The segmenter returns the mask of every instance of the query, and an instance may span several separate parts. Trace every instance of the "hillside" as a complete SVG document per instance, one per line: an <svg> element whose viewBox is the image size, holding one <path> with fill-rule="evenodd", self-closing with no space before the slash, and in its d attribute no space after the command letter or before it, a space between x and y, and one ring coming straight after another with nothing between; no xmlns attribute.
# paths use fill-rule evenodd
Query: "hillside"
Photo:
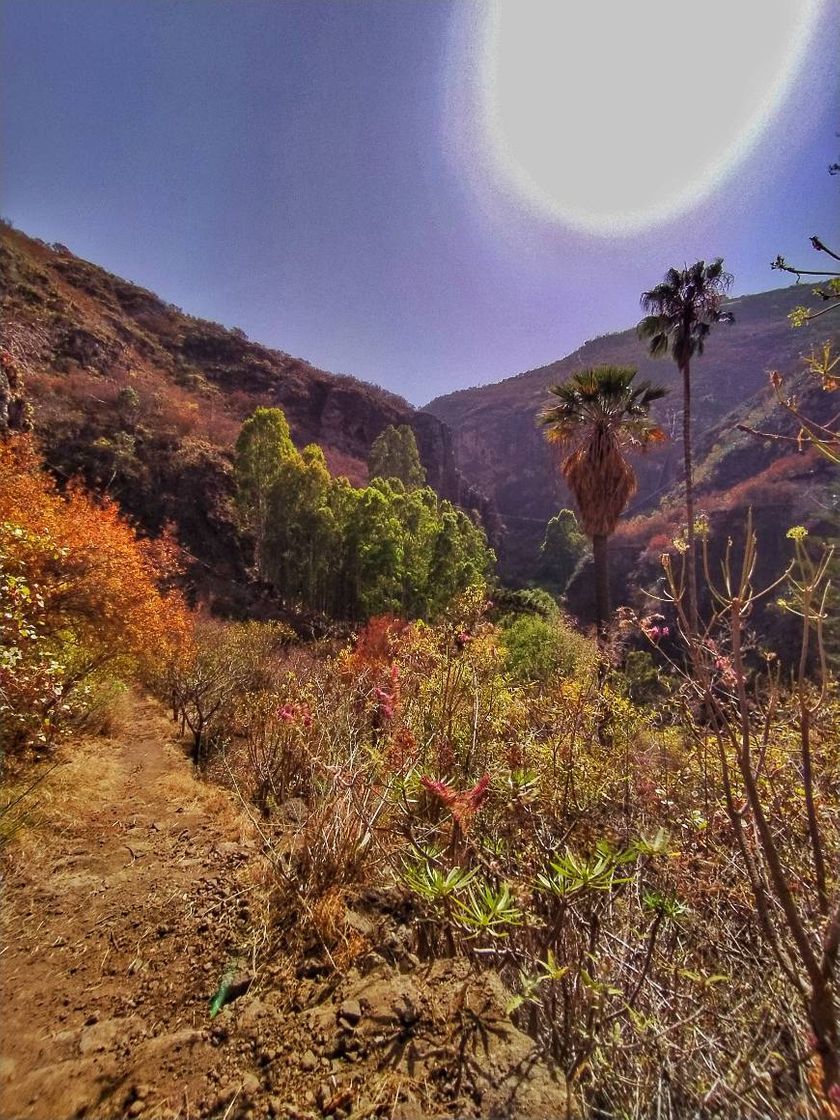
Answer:
<svg viewBox="0 0 840 1120"><path fill-rule="evenodd" d="M672 388L672 394L654 408L672 441L636 465L640 488L630 512L639 513L654 507L680 477L682 455L679 423L681 403L678 371L672 361L651 359L633 329L596 338L561 360L490 385L463 390L431 401L426 408L453 429L457 464L469 480L492 498L508 530L500 558L506 574L526 578L530 573L547 518L570 502L536 421L548 398L547 387L586 367L605 364L638 366L641 376ZM808 288L803 285L733 299L727 307L735 314L735 324L716 329L703 356L693 363L694 423L699 492L723 491L760 473L788 449L758 441L736 431L735 426L747 417L763 428L781 422L768 385L768 370L777 369L786 375L786 384L800 385L801 356L831 333L826 318L794 331L786 318L793 307L808 301ZM812 404L816 415L829 406L824 394L814 392Z"/></svg>
<svg viewBox="0 0 840 1120"><path fill-rule="evenodd" d="M330 470L359 484L367 477L366 460L371 443L388 424L409 424L414 431L429 483L439 494L493 522L485 499L466 484L456 466L450 432L438 418L375 386L320 370L304 361L250 341L243 332L193 317L149 292L79 258L61 245L49 246L7 226L0 230L0 313L3 341L51 468L62 478L79 474L96 489L110 493L146 532L155 533L171 521L181 543L195 559L192 574L199 595L227 598L247 567L231 510L230 452L242 421L259 405L282 407L298 447L314 441L323 447Z"/></svg>

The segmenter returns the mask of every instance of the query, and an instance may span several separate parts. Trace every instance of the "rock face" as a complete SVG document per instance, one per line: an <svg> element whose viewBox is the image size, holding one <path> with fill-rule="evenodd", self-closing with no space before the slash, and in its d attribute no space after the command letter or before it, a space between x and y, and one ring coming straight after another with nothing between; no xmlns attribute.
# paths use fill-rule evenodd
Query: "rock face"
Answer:
<svg viewBox="0 0 840 1120"><path fill-rule="evenodd" d="M27 431L31 429L31 409L27 400L22 379L10 351L0 350L0 437L11 431Z"/></svg>
<svg viewBox="0 0 840 1120"><path fill-rule="evenodd" d="M499 559L507 575L527 579L532 573L547 519L571 501L537 422L539 412L550 400L548 388L582 369L603 364L637 366L640 377L671 388L672 393L653 408L671 441L650 455L633 460L640 486L629 512L638 513L654 507L681 478L681 394L678 371L672 360L652 360L633 329L592 340L561 361L491 384L436 398L425 407L453 430L456 462L466 477L493 500L507 532ZM778 412L768 385L768 370L779 369L793 388L803 355L836 330L825 318L796 331L786 317L793 307L808 301L807 289L795 286L731 300L727 308L735 314L734 326L720 326L709 339L705 354L691 364L698 490L723 490L761 471L790 448L764 443L736 432L735 425L746 418L762 427ZM828 394L811 393L812 414L825 416L832 399ZM737 455L737 468L726 461Z"/></svg>
<svg viewBox="0 0 840 1120"><path fill-rule="evenodd" d="M0 425L21 426L23 403L7 369L24 382L35 425L50 464L62 478L80 473L90 485L108 491L146 531L156 532L172 521L184 546L205 563L193 573L199 584L241 578L245 568L231 513L230 455L240 424L259 405L283 408L298 446L315 441L323 447L331 471L359 484L367 479L366 459L372 442L388 424L408 424L413 428L430 485L494 529L491 504L459 473L451 435L442 420L375 386L325 372L301 360L250 341L242 331L192 317L157 296L72 255L63 245L49 246L4 226L0 231L0 307L5 351L11 363L0 379Z"/></svg>

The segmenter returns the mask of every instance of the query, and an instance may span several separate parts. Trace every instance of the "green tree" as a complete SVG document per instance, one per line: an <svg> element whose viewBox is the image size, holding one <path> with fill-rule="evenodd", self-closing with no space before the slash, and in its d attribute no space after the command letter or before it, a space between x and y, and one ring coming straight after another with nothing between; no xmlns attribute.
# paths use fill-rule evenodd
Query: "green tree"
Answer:
<svg viewBox="0 0 840 1120"><path fill-rule="evenodd" d="M549 388L559 402L541 412L541 423L548 429L546 438L568 450L560 469L580 511L583 530L592 541L595 570L596 626L599 639L603 638L610 611L607 542L636 487L635 474L625 454L629 449L645 450L651 442L663 439L664 435L648 416L652 403L665 395L667 390L646 381L633 385L637 370L631 367L601 366L581 371L564 383Z"/></svg>
<svg viewBox="0 0 840 1120"><path fill-rule="evenodd" d="M428 612L433 615L442 610L456 594L468 587L482 584L486 579L495 560L493 552L488 548L484 532L463 512L444 500L440 505L438 531L434 543L429 574L429 590L427 594Z"/></svg>
<svg viewBox="0 0 840 1120"><path fill-rule="evenodd" d="M423 486L426 476L425 471L421 464L414 432L408 425L395 426L390 425L373 441L368 460L369 474L370 478L399 479L408 490Z"/></svg>
<svg viewBox="0 0 840 1120"><path fill-rule="evenodd" d="M272 509L272 491L286 463L298 456L290 435L289 426L281 409L259 407L243 425L235 445L234 474L237 490L237 503L243 522L254 538L256 567L262 578L267 575L266 537Z"/></svg>
<svg viewBox="0 0 840 1120"><path fill-rule="evenodd" d="M300 453L294 450L285 455L269 494L265 568L267 576L284 597L317 611L331 611L334 588L334 566L337 561L340 532L332 505L333 480L329 474L322 450L316 445L309 445Z"/></svg>
<svg viewBox="0 0 840 1120"><path fill-rule="evenodd" d="M431 568L435 542L441 527L441 501L431 488L423 487L407 490L392 482L399 517L405 529L403 549L402 600L401 612L410 617L420 617L429 614L429 599L431 588Z"/></svg>
<svg viewBox="0 0 840 1120"><path fill-rule="evenodd" d="M407 484L397 476L374 478L368 487L357 489L345 480L331 478L321 449L313 444L298 452L292 442L281 410L259 408L244 425L237 443L235 470L240 511L256 542L260 573L289 601L314 611L351 619L363 619L379 613L398 612L412 618L436 613L467 586L483 581L494 560L482 530L466 516L427 487ZM392 428L403 451L407 478L417 480L422 474L410 428L410 445Z"/></svg>
<svg viewBox="0 0 840 1120"><path fill-rule="evenodd" d="M359 567L359 598L364 616L400 611L403 567L404 526L398 516L390 484L381 480L377 483L362 490L358 507L357 540Z"/></svg>
<svg viewBox="0 0 840 1120"><path fill-rule="evenodd" d="M586 551L587 545L585 534L581 532L574 511L567 509L562 509L547 522L544 538L539 551L538 578L556 588L561 594L568 584L579 561Z"/></svg>
<svg viewBox="0 0 840 1120"><path fill-rule="evenodd" d="M714 324L734 322L734 315L721 309L732 282L732 276L724 270L722 257L708 264L702 260L682 270L669 269L662 283L641 295L641 305L646 314L637 327L639 337L648 341L650 354L655 357L670 356L678 366L683 383L683 436L687 531L687 600L689 625L695 634L698 626L695 525L691 424L691 362L695 355L702 355L706 340Z"/></svg>

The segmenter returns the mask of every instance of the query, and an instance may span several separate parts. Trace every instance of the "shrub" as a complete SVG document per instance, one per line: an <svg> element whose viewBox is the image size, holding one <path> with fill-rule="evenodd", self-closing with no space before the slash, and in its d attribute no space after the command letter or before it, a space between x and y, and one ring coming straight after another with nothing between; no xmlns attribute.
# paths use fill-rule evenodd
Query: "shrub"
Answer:
<svg viewBox="0 0 840 1120"><path fill-rule="evenodd" d="M17 437L0 444L0 740L0 747L8 754L49 746L73 718L79 720L105 680L145 672L181 640L189 625L185 608L176 593L162 594L158 583L174 570L174 556L169 542L141 542L110 502L97 503L76 485L61 496L44 471L28 437Z"/></svg>
<svg viewBox="0 0 840 1120"><path fill-rule="evenodd" d="M515 680L544 682L555 674L567 676L591 669L596 659L596 652L590 642L559 617L552 621L536 616L520 616L508 622L502 629L502 642L505 650L506 668Z"/></svg>

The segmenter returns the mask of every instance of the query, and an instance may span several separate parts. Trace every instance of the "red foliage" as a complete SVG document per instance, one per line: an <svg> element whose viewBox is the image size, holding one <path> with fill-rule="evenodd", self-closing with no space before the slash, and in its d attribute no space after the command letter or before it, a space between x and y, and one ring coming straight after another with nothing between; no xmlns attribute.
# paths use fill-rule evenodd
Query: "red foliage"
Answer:
<svg viewBox="0 0 840 1120"><path fill-rule="evenodd" d="M491 779L489 773L485 773L475 786L465 791L453 790L445 781L425 776L421 777L421 784L441 801L444 806L449 809L456 822L465 829L475 814L487 798Z"/></svg>
<svg viewBox="0 0 840 1120"><path fill-rule="evenodd" d="M367 664L373 664L391 660L394 644L409 624L404 620L391 615L372 617L358 636L355 644L353 656L356 660L359 668Z"/></svg>

